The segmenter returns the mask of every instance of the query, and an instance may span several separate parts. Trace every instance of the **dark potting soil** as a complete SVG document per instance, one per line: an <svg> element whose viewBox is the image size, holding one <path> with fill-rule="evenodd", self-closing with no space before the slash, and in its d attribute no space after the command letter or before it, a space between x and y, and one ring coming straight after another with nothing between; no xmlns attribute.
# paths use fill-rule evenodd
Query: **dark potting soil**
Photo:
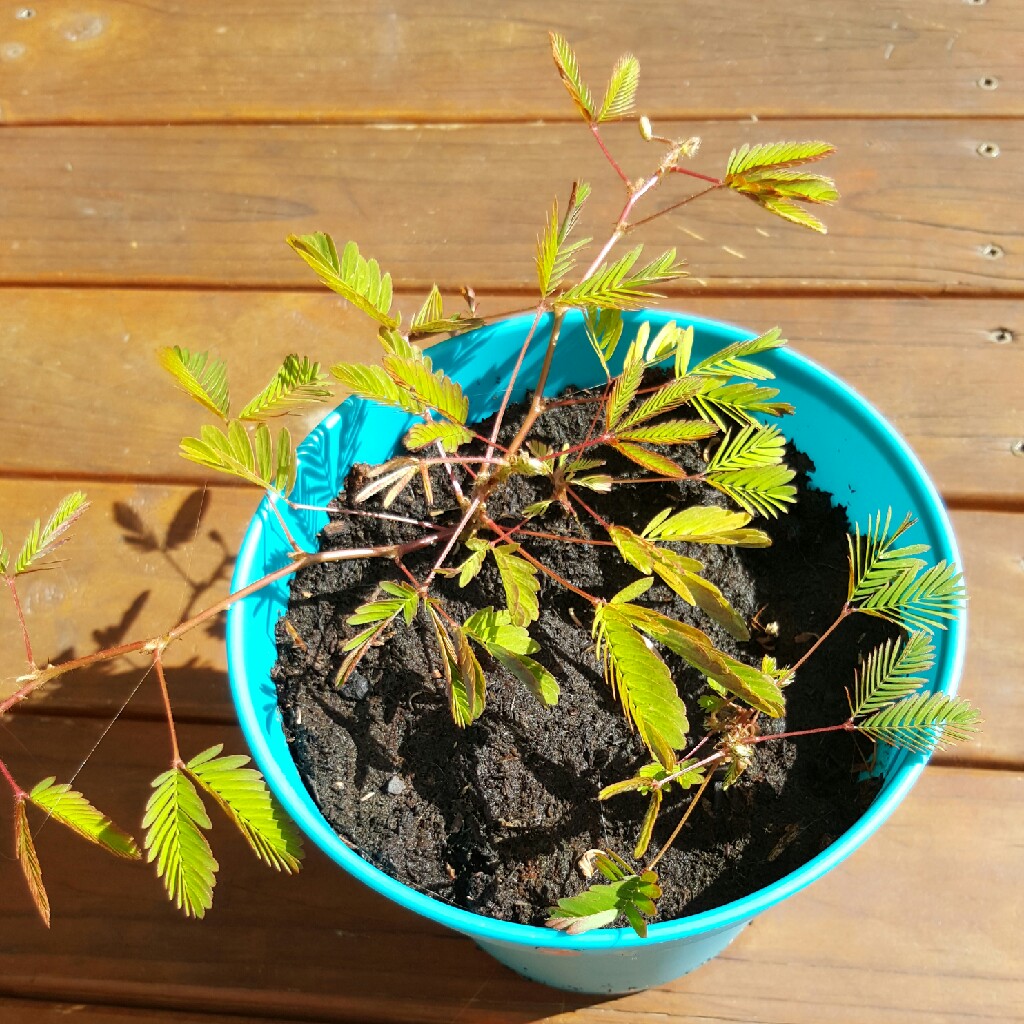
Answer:
<svg viewBox="0 0 1024 1024"><path fill-rule="evenodd" d="M391 560L322 563L295 575L287 619L277 626L279 660L274 672L287 737L303 780L327 820L363 857L406 884L477 913L521 923L542 924L546 907L586 886L576 862L591 847L632 854L647 800L633 793L598 802L602 787L631 776L652 758L624 719L593 655L588 602L541 576L541 618L529 628L543 648L535 657L553 673L562 690L557 707L546 709L519 683L481 653L488 681L486 710L472 726L459 730L452 721L434 631L418 616L410 628L400 618L385 642L370 649L343 688L336 687L344 642L358 630L344 623L357 605L376 597L381 580L405 580ZM671 919L722 905L770 884L818 854L856 821L877 793L879 782L857 780L870 746L850 732L757 744L753 766L729 789L715 781L658 869L664 891L658 919ZM766 550L679 544L679 552L698 559L739 613L754 624L752 640L740 644L659 582L640 600L705 630L722 649L754 665L771 652L783 666L795 663L844 606L847 582L847 516L827 495L808 486L809 459L791 449L787 461L798 471L798 503L776 520L756 521L774 540ZM892 632L877 620L854 615L815 653L788 690L785 720L761 719L762 732L783 732L842 722L850 716L846 694L860 656ZM614 488L610 494L579 492L604 519L640 531L659 509L728 502L706 484L673 482ZM607 598L640 575L608 548L528 538L529 551L555 572L594 595ZM336 513L320 538L322 549L385 545L422 536L422 528L399 522ZM454 578L438 576L435 589L458 622L479 608L506 606L500 578L491 561L463 590ZM433 471L434 511L426 510L419 480L397 499L390 513L455 525L459 510L443 473ZM594 406L581 403L541 416L535 435L552 445L573 444L586 435ZM525 504L551 496L546 478L517 478L487 506L493 518L512 525ZM702 676L662 649L687 707L693 736L700 736ZM572 536L607 539L588 515L574 521L556 503L530 528ZM674 789L664 804L647 858L661 848L692 797ZM614 476L639 476L640 469L608 449L598 451ZM422 579L438 555L430 548L405 558L408 569ZM669 453L693 472L705 464L696 446ZM339 502L350 509L361 471L356 467Z"/></svg>

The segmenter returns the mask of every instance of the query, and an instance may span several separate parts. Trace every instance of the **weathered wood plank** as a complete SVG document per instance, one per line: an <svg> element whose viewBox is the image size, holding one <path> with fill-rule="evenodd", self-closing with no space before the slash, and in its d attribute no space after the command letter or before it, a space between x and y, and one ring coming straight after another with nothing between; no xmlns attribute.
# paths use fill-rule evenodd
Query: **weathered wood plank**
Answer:
<svg viewBox="0 0 1024 1024"><path fill-rule="evenodd" d="M584 71L599 94L613 60L632 49L643 62L641 101L649 115L685 117L696 109L718 116L1022 114L1024 106L1018 60L1024 36L1011 4L965 5L919 0L909 8L896 0L805 2L752 15L743 0L687 7L652 4L621 18L621 8L608 0L589 3L585 14L575 4L526 2L512 10L451 0L423 7L372 2L358 5L306 4L300 9L249 0L142 5L96 0L86 7L62 0L40 6L31 19L13 20L9 11L1 35L5 73L3 119L12 123L116 121L487 119L509 117L566 117L571 113L548 58L546 30L564 32L578 49ZM977 85L984 75L999 79L995 90Z"/></svg>
<svg viewBox="0 0 1024 1024"><path fill-rule="evenodd" d="M144 1007L121 1006L62 1001L0 998L0 1018L7 1024L68 1024L69 1020L77 1024L252 1024L257 1020L262 1024L298 1024L295 1018L278 1016L268 1017L261 1014L258 1019L248 1014L243 1017L235 1015L210 1014L188 1010L182 1011Z"/></svg>
<svg viewBox="0 0 1024 1024"><path fill-rule="evenodd" d="M63 128L10 128L5 133L5 159L0 168L0 191L5 197L5 244L0 251L0 282L317 287L307 267L282 244L289 231L327 230L356 241L391 271L402 288L431 286L534 289L534 244L553 197L580 176L598 186L582 230L604 239L623 201L619 185L583 126L526 124L451 128L356 126L227 126ZM1024 123L1014 121L883 121L689 122L661 125L668 132L706 137L694 168L723 174L730 147L746 141L815 136L834 142L841 152L830 162L845 199L826 216L832 234L825 238L771 217L740 195L712 194L636 233L654 248L678 245L695 275L673 290L676 295L718 290L804 291L1020 293L1024 256L1015 198L1024 190ZM658 158L630 126L611 126L608 140L631 175L649 169ZM671 175L663 199L680 198L692 192L680 175ZM976 153L980 141L997 142L1002 154L994 160ZM637 217L663 206L657 193L638 207Z"/></svg>
<svg viewBox="0 0 1024 1024"><path fill-rule="evenodd" d="M380 349L369 321L330 293L188 292L135 290L13 289L3 292L4 314L0 321L0 348L4 353L5 402L0 407L0 473L202 480L204 471L177 456L178 441L199 429L204 411L179 395L155 360L156 348L179 343L193 350L212 350L228 361L235 403L242 403L268 379L277 360L294 350L325 363L378 359ZM842 300L822 298L709 298L689 295L674 304L691 313L746 324L756 331L780 324L793 345L845 379L882 410L908 440L947 498L1017 500L1024 498L1024 460L1012 454L1013 443L1024 435L1024 303L1010 300ZM491 314L515 308L522 300L481 295L480 309ZM421 300L405 294L397 302L409 317ZM320 415L315 410L293 428L299 434Z"/></svg>
<svg viewBox="0 0 1024 1024"><path fill-rule="evenodd" d="M1022 907L1018 877L1024 779L1019 774L932 768L895 816L867 846L823 881L756 921L722 958L660 990L598 1002L536 986L497 966L469 942L408 915L348 879L315 852L298 878L272 878L218 821L212 841L223 868L214 909L201 925L177 919L146 867L116 863L50 824L39 830L40 857L54 906L54 926L48 934L36 921L13 860L0 861L0 908L7 926L0 937L5 966L0 995L81 1002L123 1003L323 1021L522 1021L639 1022L657 1013L679 1020L756 1020L770 1024L852 1024L914 1021L1011 1020L1024 1002L1018 920ZM117 818L137 821L147 781L164 763L160 727L121 721L77 781ZM26 719L15 722L16 734L33 753L10 751L16 775L35 757L75 766L94 740L79 721ZM186 728L182 739L190 751L222 737L206 727Z"/></svg>
<svg viewBox="0 0 1024 1024"><path fill-rule="evenodd" d="M19 583L38 659L53 659L72 647L79 655L118 642L156 635L177 622L191 599L193 614L227 594L231 555L236 549L257 500L249 489L211 488L206 496L207 513L197 534L193 527L197 491L186 487L94 483L87 486L94 506L76 529L76 538L64 549L58 570L24 577ZM1020 630L1018 609L1024 605L1024 517L1018 513L954 512L953 520L962 548L970 593L968 657L962 691L980 706L987 722L976 740L942 754L945 761L1024 765L1024 744L1018 724L1024 714L1024 697L1014 681L1024 676L1024 638ZM154 677L146 677L147 659L135 658L66 678L36 700L33 710L111 716L134 693L127 714L148 717L163 715ZM226 663L219 629L200 627L167 651L168 679L176 711L186 719L233 722L225 674ZM18 540L34 516L47 515L69 485L39 481L0 481L4 533ZM0 675L0 697L11 692L22 661L20 633L5 593L0 595L0 651L5 652L4 670ZM169 524L180 511L179 526L170 533L182 542L165 551ZM137 542L150 533L157 546L143 551ZM203 588L198 594L182 579L182 571ZM210 539L210 530L218 530L222 540ZM137 616L126 624L131 609Z"/></svg>

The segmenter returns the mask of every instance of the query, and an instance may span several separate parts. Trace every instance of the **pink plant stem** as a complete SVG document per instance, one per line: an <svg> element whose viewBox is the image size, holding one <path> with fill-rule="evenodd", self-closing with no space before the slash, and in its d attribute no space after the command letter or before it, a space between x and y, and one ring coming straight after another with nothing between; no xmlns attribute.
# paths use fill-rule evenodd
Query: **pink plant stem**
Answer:
<svg viewBox="0 0 1024 1024"><path fill-rule="evenodd" d="M653 221L688 204L693 201L722 187L721 182L710 186L668 206L643 219L630 224L625 230L632 231Z"/></svg>
<svg viewBox="0 0 1024 1024"><path fill-rule="evenodd" d="M631 187L631 183L629 178L609 151L602 138L597 124L591 123L589 127L602 152L613 169L627 187Z"/></svg>
<svg viewBox="0 0 1024 1024"><path fill-rule="evenodd" d="M716 188L724 185L724 180L697 172L679 165L673 165L667 169L673 173L677 173L713 184Z"/></svg>
<svg viewBox="0 0 1024 1024"><path fill-rule="evenodd" d="M855 729L854 720L850 719L843 723L804 730L795 731L778 734L765 734L743 741L750 744L789 739L805 736L840 731L851 731Z"/></svg>
<svg viewBox="0 0 1024 1024"><path fill-rule="evenodd" d="M563 587L575 593L594 605L599 603L597 598L579 588L539 561L524 548L520 548L518 554Z"/></svg>
<svg viewBox="0 0 1024 1024"><path fill-rule="evenodd" d="M177 735L167 685L162 662L162 648L158 647L153 651L153 663L159 684L170 737L172 752L171 762L173 766L179 766L183 763L180 756Z"/></svg>
<svg viewBox="0 0 1024 1024"><path fill-rule="evenodd" d="M69 672L125 655L147 651L166 646L186 633L223 612L237 602L302 569L312 565L339 561L380 557L398 559L411 552L434 545L448 535L447 530L401 544L367 548L358 548L303 554L294 558L291 563L272 572L239 591L232 594L163 634L120 645L54 665L36 668L26 677L21 677L22 686L12 695L0 703L0 717L42 685Z"/></svg>
<svg viewBox="0 0 1024 1024"><path fill-rule="evenodd" d="M793 667L788 670L791 675L795 674L823 643L846 617L853 613L854 609L847 603L832 624L828 628L804 654Z"/></svg>
<svg viewBox="0 0 1024 1024"><path fill-rule="evenodd" d="M29 634L23 610L17 590L14 578L5 574L4 579L11 594L21 630L27 661L31 671L36 668Z"/></svg>
<svg viewBox="0 0 1024 1024"><path fill-rule="evenodd" d="M606 530L610 530L610 524L601 516L579 497L578 493L573 488L566 486L566 493L573 498L580 506Z"/></svg>
<svg viewBox="0 0 1024 1024"><path fill-rule="evenodd" d="M496 416L486 452L488 458L493 456L494 449L498 447L497 440L515 383L542 316L545 311L545 306L542 302L536 308L535 315L519 353Z"/></svg>
<svg viewBox="0 0 1024 1024"><path fill-rule="evenodd" d="M17 800L24 800L28 793L20 787L11 774L4 761L0 758L0 773L12 789Z"/></svg>

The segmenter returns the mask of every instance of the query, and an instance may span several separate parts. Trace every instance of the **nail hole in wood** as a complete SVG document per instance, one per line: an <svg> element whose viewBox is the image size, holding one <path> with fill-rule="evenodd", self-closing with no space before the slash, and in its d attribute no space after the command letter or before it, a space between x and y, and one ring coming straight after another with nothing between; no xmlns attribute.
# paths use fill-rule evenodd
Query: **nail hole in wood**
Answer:
<svg viewBox="0 0 1024 1024"><path fill-rule="evenodd" d="M1012 330L1004 327L998 327L988 331L988 337L990 341L999 344L1006 344L1015 341L1015 335Z"/></svg>
<svg viewBox="0 0 1024 1024"><path fill-rule="evenodd" d="M997 143L987 142L983 142L977 146L976 152L981 156L989 158L994 158L1000 156L1000 148Z"/></svg>
<svg viewBox="0 0 1024 1024"><path fill-rule="evenodd" d="M989 91L997 89L999 85L999 80L993 76L984 76L979 78L977 84L983 89Z"/></svg>
<svg viewBox="0 0 1024 1024"><path fill-rule="evenodd" d="M31 8L23 8L15 11L15 18L19 20L28 20L34 17L36 12Z"/></svg>
<svg viewBox="0 0 1024 1024"><path fill-rule="evenodd" d="M993 243L989 243L980 247L979 251L982 256L987 259L1000 259L1004 254L1004 250L998 245Z"/></svg>
<svg viewBox="0 0 1024 1024"><path fill-rule="evenodd" d="M1011 449L1012 454L1020 457L1024 457L1024 439L1019 439L1012 444Z"/></svg>

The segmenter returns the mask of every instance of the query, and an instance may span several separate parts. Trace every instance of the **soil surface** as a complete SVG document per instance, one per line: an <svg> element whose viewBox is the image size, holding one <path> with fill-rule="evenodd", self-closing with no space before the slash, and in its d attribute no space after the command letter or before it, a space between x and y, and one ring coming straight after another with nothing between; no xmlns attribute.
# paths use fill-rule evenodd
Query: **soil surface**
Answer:
<svg viewBox="0 0 1024 1024"><path fill-rule="evenodd" d="M576 863L587 849L602 847L630 856L644 815L647 798L633 793L598 802L602 787L631 776L652 758L626 723L593 655L588 602L542 576L541 618L529 628L543 649L533 656L547 666L562 687L558 706L547 710L519 683L481 653L488 681L486 710L472 726L460 730L452 722L433 628L418 617L409 628L400 619L384 644L371 648L343 688L336 687L344 642L361 628L344 625L356 606L377 596L380 581L405 579L391 560L378 559L317 565L294 577L288 616L278 627L279 660L274 672L285 728L300 774L327 820L364 858L416 889L478 913L521 923L542 924L546 907L586 886ZM658 869L664 891L659 920L684 916L736 900L782 877L822 851L861 815L878 791L878 780L857 781L870 745L847 732L757 744L754 764L732 788L714 782ZM769 651L784 665L794 664L844 606L847 582L847 516L826 494L807 486L808 458L791 450L788 463L799 471L797 505L776 520L755 520L774 537L767 550L676 544L679 551L698 560L742 616L757 623L751 641L740 644L658 582L641 601L705 630L722 649L754 665ZM787 690L786 720L761 719L762 732L782 732L842 722L849 717L846 694L860 656L891 633L880 621L853 615L812 658ZM671 482L614 488L610 494L578 492L603 518L638 531L662 508L728 502L704 484ZM533 555L577 586L605 599L639 576L611 548L522 538ZM416 525L336 513L320 539L324 549L392 543L423 535ZM453 578L437 577L436 590L458 622L480 607L506 605L500 578L491 560L463 590ZM455 525L459 515L449 482L436 470L432 511L426 508L419 480L389 508L390 513ZM544 415L536 435L556 447L585 437L594 406L581 403ZM551 496L546 478L518 478L487 506L494 519L512 525L525 504ZM662 650L688 708L693 737L700 737L702 678L670 652ZM531 528L578 537L607 538L588 515L573 520L557 503ZM692 797L675 789L666 797L647 859L666 841ZM609 449L600 449L608 473L633 477L643 472ZM421 580L437 558L436 549L407 557L405 566ZM666 452L693 472L704 466L695 446ZM338 502L347 509L361 474L357 466ZM447 564L458 565L468 552L453 552Z"/></svg>

